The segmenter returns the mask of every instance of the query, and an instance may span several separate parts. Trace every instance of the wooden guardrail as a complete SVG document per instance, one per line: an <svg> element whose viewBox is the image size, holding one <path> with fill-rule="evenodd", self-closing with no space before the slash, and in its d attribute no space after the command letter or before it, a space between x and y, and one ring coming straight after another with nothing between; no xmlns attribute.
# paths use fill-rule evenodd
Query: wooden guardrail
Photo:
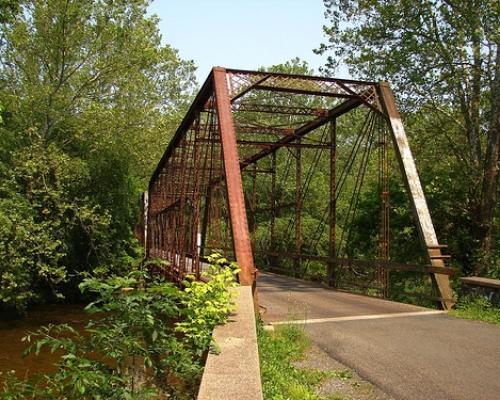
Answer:
<svg viewBox="0 0 500 400"><path fill-rule="evenodd" d="M474 276L472 277L465 277L461 278L462 288L464 293L468 294L477 295L481 295L487 298L492 304L496 305L500 305L500 280L496 279L485 278Z"/></svg>

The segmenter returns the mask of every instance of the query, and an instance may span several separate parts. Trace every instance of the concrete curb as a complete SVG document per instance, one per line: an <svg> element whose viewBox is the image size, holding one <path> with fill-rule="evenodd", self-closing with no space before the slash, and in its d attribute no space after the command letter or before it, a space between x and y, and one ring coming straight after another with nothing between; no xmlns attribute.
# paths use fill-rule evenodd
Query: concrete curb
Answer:
<svg viewBox="0 0 500 400"><path fill-rule="evenodd" d="M218 354L210 353L208 356L197 399L202 400L263 400L256 332L256 326L252 288L248 286L241 286L236 289L237 295L235 300L236 310L225 325L218 326L214 330L213 336L220 350Z"/></svg>

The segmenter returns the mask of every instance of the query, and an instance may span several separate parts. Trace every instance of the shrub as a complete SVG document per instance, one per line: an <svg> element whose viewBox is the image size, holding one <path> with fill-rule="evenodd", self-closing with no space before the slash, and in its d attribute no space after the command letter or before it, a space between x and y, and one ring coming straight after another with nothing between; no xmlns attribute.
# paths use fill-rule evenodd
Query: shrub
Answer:
<svg viewBox="0 0 500 400"><path fill-rule="evenodd" d="M145 399L165 395L175 399L193 398L197 387L196 382L202 372L204 357L212 341L212 331L215 325L223 323L232 307L230 288L236 285L235 275L237 271L234 264L227 268L221 267L221 255L214 255L209 272L205 274L208 279L207 284L187 279L184 291L159 276L152 276L143 270L134 271L124 277L115 276L102 280L94 277L85 279L80 286L82 291L93 293L97 298L85 308L96 317L87 324L83 332L79 332L67 324L45 326L23 338L28 344L25 354L34 353L38 355L43 348L62 353L55 373L28 381L17 380L12 374L7 377L0 398L8 400L29 398L46 399Z"/></svg>
<svg viewBox="0 0 500 400"><path fill-rule="evenodd" d="M468 296L464 296L458 302L455 309L451 311L451 315L461 318L482 321L500 325L500 308L494 306L485 298L481 296L477 297Z"/></svg>

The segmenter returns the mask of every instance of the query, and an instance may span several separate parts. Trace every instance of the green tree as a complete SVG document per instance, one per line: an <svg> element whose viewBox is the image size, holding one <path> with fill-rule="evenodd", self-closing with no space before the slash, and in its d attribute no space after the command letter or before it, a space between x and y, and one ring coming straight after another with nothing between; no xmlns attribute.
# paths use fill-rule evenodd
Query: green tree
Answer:
<svg viewBox="0 0 500 400"><path fill-rule="evenodd" d="M13 14L15 14L19 12L19 1L17 0L0 0L0 23L2 23L6 22L11 18Z"/></svg>
<svg viewBox="0 0 500 400"><path fill-rule="evenodd" d="M191 63L180 60L176 51L169 46L162 46L156 17L146 15L149 1L46 0L46 1L22 1L20 11L10 22L2 24L1 32L4 39L1 50L1 86L8 128L14 132L20 145L29 143L27 129L47 143L55 142L66 151L75 152L95 151L122 143L136 162L133 166L148 176L153 165L150 159L144 164L144 153L162 151L156 148L166 140L158 141L158 131L168 125L169 116L184 109L192 88L194 67Z"/></svg>
<svg viewBox="0 0 500 400"><path fill-rule="evenodd" d="M170 137L165 133L175 124L185 109L194 84L193 64L180 59L175 49L161 43L157 17L147 15L148 0L64 0L2 2L2 18L0 22L0 91L3 124L0 128L0 187L1 218L6 224L2 229L0 239L7 256L0 261L0 300L2 304L23 309L28 302L41 294L40 287L49 287L58 293L58 284L80 272L101 268L118 270L132 247L131 227L136 221L139 195ZM41 256L36 251L30 252L30 241L42 241ZM16 293L2 293L7 286ZM16 286L17 277L23 282ZM73 290L79 281L74 279Z"/></svg>
<svg viewBox="0 0 500 400"><path fill-rule="evenodd" d="M432 116L434 123L432 128L435 139L449 144L448 151L442 156L448 159L453 158L460 177L464 179L467 207L471 222L469 229L475 250L468 259L474 266L470 272L486 273L485 266L494 264L494 235L500 138L500 33L499 28L500 8L496 0L477 0L457 1L453 0L421 1L394 0L381 2L370 0L324 0L328 25L323 28L329 42L321 45L316 52L329 55L326 70L333 71L342 61L348 65L353 75L388 80L393 84L406 111L422 111Z"/></svg>

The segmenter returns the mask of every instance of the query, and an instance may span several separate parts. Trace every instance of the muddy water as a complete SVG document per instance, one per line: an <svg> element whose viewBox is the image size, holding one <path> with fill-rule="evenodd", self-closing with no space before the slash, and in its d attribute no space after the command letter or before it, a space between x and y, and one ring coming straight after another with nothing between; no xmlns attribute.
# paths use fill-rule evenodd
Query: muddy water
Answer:
<svg viewBox="0 0 500 400"><path fill-rule="evenodd" d="M50 351L41 352L39 356L30 355L24 359L21 355L26 346L26 344L20 340L29 332L36 331L39 327L50 324L68 323L77 329L82 329L89 319L89 314L85 313L81 304L77 305L66 304L64 305L48 305L30 310L27 316L20 320L8 321L0 319L0 372L4 373L12 370L16 371L16 375L20 378L31 376L38 373L46 373L55 370L54 364L58 361L59 356L56 354L51 354Z"/></svg>

